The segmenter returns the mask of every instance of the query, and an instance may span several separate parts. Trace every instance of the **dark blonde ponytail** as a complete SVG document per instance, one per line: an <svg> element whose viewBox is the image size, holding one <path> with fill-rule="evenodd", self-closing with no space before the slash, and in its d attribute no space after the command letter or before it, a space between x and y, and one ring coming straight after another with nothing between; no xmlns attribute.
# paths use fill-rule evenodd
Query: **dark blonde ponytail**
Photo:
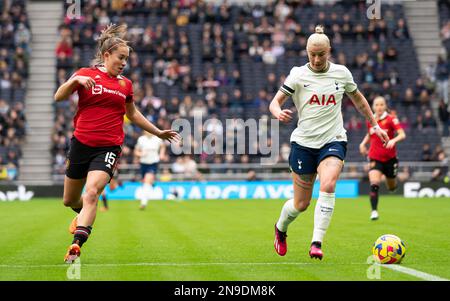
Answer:
<svg viewBox="0 0 450 301"><path fill-rule="evenodd" d="M94 59L91 65L99 65L103 64L103 57L104 53L114 51L119 45L123 45L128 46L128 42L124 39L127 32L127 25L125 24L118 25L114 24L111 24L102 31L100 36L97 40L97 51Z"/></svg>

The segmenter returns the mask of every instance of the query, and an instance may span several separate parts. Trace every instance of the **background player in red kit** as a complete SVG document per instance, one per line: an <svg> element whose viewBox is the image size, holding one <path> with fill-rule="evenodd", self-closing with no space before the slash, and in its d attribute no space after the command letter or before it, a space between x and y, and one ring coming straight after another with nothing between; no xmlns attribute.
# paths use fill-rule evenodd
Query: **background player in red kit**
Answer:
<svg viewBox="0 0 450 301"><path fill-rule="evenodd" d="M379 217L377 209L378 203L378 192L383 173L386 178L386 186L390 191L394 191L397 187L397 181L398 163L396 147L396 143L405 139L406 137L404 130L401 127L397 118L389 114L385 98L380 96L375 98L373 102L373 109L375 113L375 117L380 127L387 132L390 139L388 143L384 146L381 140L375 134L370 124L367 124L368 132L359 146L361 154L365 156L368 154L370 162L369 178L370 184L370 199L372 211L370 219L375 220ZM370 140L370 147L367 153L366 145Z"/></svg>
<svg viewBox="0 0 450 301"><path fill-rule="evenodd" d="M128 43L124 38L127 29L126 25L110 25L102 33L98 40L97 52L93 67L79 69L69 80L59 87L54 97L56 101L66 100L73 92L77 91L79 96L78 108L74 121L74 134L72 138L66 165L66 173L64 185L64 204L79 213L72 223L70 231L74 234L74 239L65 256L65 261L70 263L80 256L80 248L90 235L96 215L96 210L99 197L106 185L112 178L119 158L124 137L123 127L124 115L132 122L143 129L161 138L171 141L177 141L181 138L176 131L159 129L151 123L137 110L133 101L133 94L132 81L120 75L126 66L130 50ZM83 186L86 192L82 195Z"/></svg>

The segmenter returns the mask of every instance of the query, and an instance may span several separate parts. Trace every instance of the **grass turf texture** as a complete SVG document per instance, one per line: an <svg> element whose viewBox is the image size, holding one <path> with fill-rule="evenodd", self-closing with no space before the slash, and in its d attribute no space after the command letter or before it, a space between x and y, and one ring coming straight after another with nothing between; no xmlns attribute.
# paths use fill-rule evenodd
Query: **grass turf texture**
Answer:
<svg viewBox="0 0 450 301"><path fill-rule="evenodd" d="M428 199L407 199L395 196L380 196L380 220L373 222L369 220L370 210L368 197L337 200L334 215L323 246L325 256L323 261L309 259L308 253L313 226L314 200L306 212L301 214L290 227L288 233L288 254L282 258L276 254L273 245L273 228L285 200L261 200L155 201L151 202L145 211L138 211L138 201L111 201L109 212L98 212L92 235L82 249L80 275L82 280L297 280L367 280L368 258L373 243L381 234L396 234L406 243L407 253L401 265L445 278L450 279L450 259L447 255L450 250L449 232L450 200L444 198ZM60 199L34 199L28 202L0 202L0 221L1 237L0 260L0 280L67 280L67 265L63 263L63 257L72 239L67 229L74 215L73 211L63 206ZM382 268L380 280L421 280L409 275Z"/></svg>

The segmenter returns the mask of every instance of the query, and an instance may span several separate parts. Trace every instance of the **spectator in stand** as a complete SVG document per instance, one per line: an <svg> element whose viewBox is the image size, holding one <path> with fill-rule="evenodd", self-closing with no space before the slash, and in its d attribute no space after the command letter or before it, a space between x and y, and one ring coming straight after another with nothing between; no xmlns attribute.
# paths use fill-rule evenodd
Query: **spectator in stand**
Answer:
<svg viewBox="0 0 450 301"><path fill-rule="evenodd" d="M450 20L448 20L443 26L441 29L441 37L444 42L450 39Z"/></svg>
<svg viewBox="0 0 450 301"><path fill-rule="evenodd" d="M441 55L438 59L436 67L436 73L437 93L438 91L440 97L443 98L446 105L449 105L449 89L448 89L450 70L450 65L448 61Z"/></svg>
<svg viewBox="0 0 450 301"><path fill-rule="evenodd" d="M426 143L425 143L422 148L421 159L421 161L432 161L432 154L430 144Z"/></svg>
<svg viewBox="0 0 450 301"><path fill-rule="evenodd" d="M404 39L409 39L409 32L405 21L403 18L399 18L397 22L397 25L394 31L394 35L397 39L406 40Z"/></svg>
<svg viewBox="0 0 450 301"><path fill-rule="evenodd" d="M438 144L436 145L435 146L435 147L431 156L431 161L439 161L439 154L442 152L444 152L444 150L442 146L443 145Z"/></svg>
<svg viewBox="0 0 450 301"><path fill-rule="evenodd" d="M402 100L402 104L407 107L412 106L414 106L417 102L415 98L414 93L412 88L408 87L405 91L404 96Z"/></svg>
<svg viewBox="0 0 450 301"><path fill-rule="evenodd" d="M436 181L440 181L446 179L448 184L448 178L447 174L449 169L449 160L444 151L442 151L438 154L437 159L440 164L440 166L434 169L432 173L432 180Z"/></svg>
<svg viewBox="0 0 450 301"><path fill-rule="evenodd" d="M429 109L427 109L424 114L423 120L422 121L422 125L424 129L431 128L435 128L437 127L437 123L435 119L431 110Z"/></svg>
<svg viewBox="0 0 450 301"><path fill-rule="evenodd" d="M443 127L443 131L442 134L444 137L448 137L449 135L450 117L450 113L448 107L445 103L443 99L441 99L439 103L438 114L439 112L439 118L441 122Z"/></svg>

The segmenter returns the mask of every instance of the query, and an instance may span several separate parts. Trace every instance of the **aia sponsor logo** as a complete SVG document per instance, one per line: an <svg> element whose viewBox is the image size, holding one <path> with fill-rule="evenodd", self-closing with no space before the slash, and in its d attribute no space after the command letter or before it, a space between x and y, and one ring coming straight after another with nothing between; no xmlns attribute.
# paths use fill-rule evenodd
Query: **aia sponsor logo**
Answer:
<svg viewBox="0 0 450 301"><path fill-rule="evenodd" d="M336 102L335 97L332 93L332 95L321 95L320 98L317 94L313 94L311 98L309 99L308 103L311 105L315 104L316 105L326 106L331 105L336 105Z"/></svg>

